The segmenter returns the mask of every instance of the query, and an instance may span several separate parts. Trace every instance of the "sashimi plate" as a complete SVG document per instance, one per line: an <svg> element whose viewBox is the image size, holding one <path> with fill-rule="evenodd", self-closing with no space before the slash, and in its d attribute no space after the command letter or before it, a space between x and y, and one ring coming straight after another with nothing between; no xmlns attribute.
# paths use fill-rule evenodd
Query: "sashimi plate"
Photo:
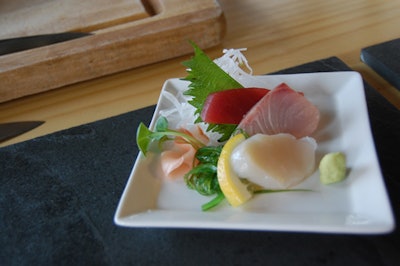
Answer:
<svg viewBox="0 0 400 266"><path fill-rule="evenodd" d="M317 153L317 163L325 153L341 151L346 155L348 171L346 179L342 182L330 185L320 184L318 169L296 188L304 188L312 191L287 192L267 194L258 194L252 199L240 207L233 208L226 202L206 212L201 210L201 205L212 199L187 188L183 181L168 181L159 174L159 166L151 155L145 157L139 153L116 211L114 219L116 225L132 227L187 228L281 231L369 234L389 233L394 227L394 219L377 158L370 127L362 79L358 72L336 72L257 76L271 88L285 82L295 90L302 91L307 98L319 108L321 115L320 125L313 135L318 144ZM170 105L163 95L164 91L176 93L187 89L188 82L178 79L170 79L165 82L150 126L152 128L161 111Z"/></svg>

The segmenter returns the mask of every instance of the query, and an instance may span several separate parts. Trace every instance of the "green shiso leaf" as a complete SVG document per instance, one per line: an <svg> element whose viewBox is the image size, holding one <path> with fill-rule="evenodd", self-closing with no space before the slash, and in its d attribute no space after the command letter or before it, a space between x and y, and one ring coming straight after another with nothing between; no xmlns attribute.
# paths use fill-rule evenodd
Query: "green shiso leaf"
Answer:
<svg viewBox="0 0 400 266"><path fill-rule="evenodd" d="M158 142L160 150L162 150L161 146L165 141L170 140L176 137L180 137L197 150L206 145L191 135L180 131L174 130L168 128L168 121L165 117L161 116L156 120L155 130L151 131L143 122L140 123L136 134L136 141L139 148L142 153L143 153L145 157L149 150L152 142Z"/></svg>
<svg viewBox="0 0 400 266"><path fill-rule="evenodd" d="M195 115L199 115L195 123L202 122L200 115L205 101L208 95L211 93L224 90L238 88L242 88L244 87L224 71L216 64L195 44L190 42L194 49L194 56L188 61L181 63L188 68L188 75L182 79L190 82L189 88L185 92L186 95L193 96L189 103L196 108ZM207 130L220 133L222 136L219 141L224 141L228 139L235 129L237 125L232 125L210 124Z"/></svg>

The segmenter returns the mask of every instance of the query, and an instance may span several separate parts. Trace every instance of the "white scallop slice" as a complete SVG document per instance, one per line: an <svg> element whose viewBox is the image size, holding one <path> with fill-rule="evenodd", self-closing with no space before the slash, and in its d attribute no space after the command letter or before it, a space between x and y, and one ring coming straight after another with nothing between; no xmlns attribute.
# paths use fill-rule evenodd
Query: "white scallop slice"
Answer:
<svg viewBox="0 0 400 266"><path fill-rule="evenodd" d="M252 136L241 143L235 148L231 156L231 163L234 171L241 177L246 179L267 189L285 189L297 185L314 172L315 168L315 151L317 147L316 141L310 137L306 137L298 139L289 134L283 133L274 135L257 134Z"/></svg>

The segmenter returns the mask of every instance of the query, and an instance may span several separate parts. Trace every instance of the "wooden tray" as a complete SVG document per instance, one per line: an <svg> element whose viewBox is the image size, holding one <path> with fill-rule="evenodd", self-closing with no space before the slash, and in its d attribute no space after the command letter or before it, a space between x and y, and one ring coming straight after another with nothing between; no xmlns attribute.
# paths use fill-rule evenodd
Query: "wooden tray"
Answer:
<svg viewBox="0 0 400 266"><path fill-rule="evenodd" d="M9 2L13 4L6 7L0 1L0 39L23 36L73 31L90 32L94 35L7 55L0 56L0 102L6 101L33 94L42 92L78 82L152 63L191 53L193 48L188 44L188 40L192 40L203 48L211 47L220 43L224 35L226 26L223 13L217 1L209 0L186 1L180 0L120 0L116 1L98 0L85 1L77 0L60 1L44 0L18 0ZM25 19L30 14L36 14ZM21 8L18 4L25 4ZM64 3L58 5L54 2ZM65 2L71 3L66 6Z"/></svg>

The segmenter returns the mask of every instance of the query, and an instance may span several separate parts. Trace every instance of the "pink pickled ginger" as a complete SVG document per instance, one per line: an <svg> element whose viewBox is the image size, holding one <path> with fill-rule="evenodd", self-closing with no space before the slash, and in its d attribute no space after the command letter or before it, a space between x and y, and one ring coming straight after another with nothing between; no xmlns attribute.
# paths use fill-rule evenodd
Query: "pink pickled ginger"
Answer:
<svg viewBox="0 0 400 266"><path fill-rule="evenodd" d="M172 148L161 153L161 168L164 174L167 179L176 179L181 178L188 172L192 169L196 151L191 144L180 142L175 142Z"/></svg>

